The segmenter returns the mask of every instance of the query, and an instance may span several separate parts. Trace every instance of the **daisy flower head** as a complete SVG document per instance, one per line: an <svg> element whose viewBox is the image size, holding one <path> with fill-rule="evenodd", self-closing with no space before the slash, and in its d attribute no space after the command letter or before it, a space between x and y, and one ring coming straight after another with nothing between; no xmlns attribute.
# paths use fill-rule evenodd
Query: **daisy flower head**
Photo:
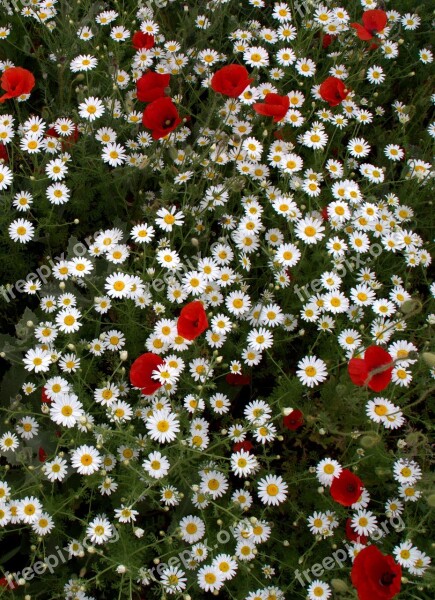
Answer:
<svg viewBox="0 0 435 600"><path fill-rule="evenodd" d="M301 382L309 387L313 387L324 381L327 377L327 368L325 362L315 356L307 356L297 363L298 369L296 373Z"/></svg>
<svg viewBox="0 0 435 600"><path fill-rule="evenodd" d="M86 445L82 445L74 450L71 455L71 464L81 475L91 475L97 471L98 471L102 463L102 457L96 448Z"/></svg>
<svg viewBox="0 0 435 600"><path fill-rule="evenodd" d="M331 589L329 585L319 580L314 580L310 585L307 590L309 600L326 600L330 597L332 593Z"/></svg>
<svg viewBox="0 0 435 600"><path fill-rule="evenodd" d="M35 229L33 224L29 221L25 219L17 219L10 224L8 230L9 236L14 242L18 242L24 244L32 240L35 233Z"/></svg>
<svg viewBox="0 0 435 600"><path fill-rule="evenodd" d="M200 568L197 574L197 582L199 587L203 590L207 592L214 592L219 590L223 586L224 582L224 578L222 574L219 569L211 565Z"/></svg>
<svg viewBox="0 0 435 600"><path fill-rule="evenodd" d="M158 441L160 443L166 443L174 440L180 429L179 419L167 408L163 409L154 411L146 420L146 426L151 439Z"/></svg>
<svg viewBox="0 0 435 600"><path fill-rule="evenodd" d="M105 110L103 102L99 98L91 96L87 98L78 106L79 110L79 114L82 118L91 122L103 115Z"/></svg>
<svg viewBox="0 0 435 600"><path fill-rule="evenodd" d="M42 513L42 506L40 501L35 497L25 497L24 499L19 501L17 507L17 515L22 522L29 524L35 523Z"/></svg>
<svg viewBox="0 0 435 600"><path fill-rule="evenodd" d="M95 544L100 545L109 540L113 535L113 527L108 519L103 515L99 515L91 521L87 527L86 532L87 537L91 542Z"/></svg>
<svg viewBox="0 0 435 600"><path fill-rule="evenodd" d="M278 505L285 501L287 497L288 486L280 476L268 475L258 482L258 495L263 504L270 505Z"/></svg>

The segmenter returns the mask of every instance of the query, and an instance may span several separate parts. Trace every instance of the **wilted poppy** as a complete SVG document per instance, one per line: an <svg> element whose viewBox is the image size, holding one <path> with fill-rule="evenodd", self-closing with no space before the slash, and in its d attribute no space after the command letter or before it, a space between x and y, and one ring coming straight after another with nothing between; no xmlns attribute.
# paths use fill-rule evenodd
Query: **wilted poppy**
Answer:
<svg viewBox="0 0 435 600"><path fill-rule="evenodd" d="M134 48L138 50L143 49L149 49L153 48L155 43L155 37L151 34L145 33L141 31L136 31L132 37L132 44Z"/></svg>
<svg viewBox="0 0 435 600"><path fill-rule="evenodd" d="M285 116L288 110L290 103L289 96L283 96L273 93L269 93L264 97L264 102L260 103L255 103L253 106L254 110L259 114L273 117L273 122L278 122L282 120Z"/></svg>
<svg viewBox="0 0 435 600"><path fill-rule="evenodd" d="M351 23L350 26L356 29L358 37L362 40L371 40L374 34L383 31L387 23L388 19L386 12L379 9L372 9L364 12L362 17L363 25L356 23Z"/></svg>
<svg viewBox="0 0 435 600"><path fill-rule="evenodd" d="M389 353L379 346L369 346L366 350L363 358L353 358L349 361L348 370L350 377L353 383L359 386L367 386L375 392L379 392L386 388L390 382L392 377L393 359Z"/></svg>

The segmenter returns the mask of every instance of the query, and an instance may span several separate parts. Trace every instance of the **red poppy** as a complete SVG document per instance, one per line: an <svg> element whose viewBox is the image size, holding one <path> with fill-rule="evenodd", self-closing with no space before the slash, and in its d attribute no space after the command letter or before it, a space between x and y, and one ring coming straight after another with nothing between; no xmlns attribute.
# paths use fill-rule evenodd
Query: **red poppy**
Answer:
<svg viewBox="0 0 435 600"><path fill-rule="evenodd" d="M351 573L352 584L357 590L359 600L389 600L399 593L401 588L402 567L396 563L391 555L385 555L374 545L369 545L358 553L354 561Z"/></svg>
<svg viewBox="0 0 435 600"><path fill-rule="evenodd" d="M238 442L233 445L232 450L233 452L237 452L243 450L247 452L249 452L254 447L252 443L248 440L243 440L245 441Z"/></svg>
<svg viewBox="0 0 435 600"><path fill-rule="evenodd" d="M41 402L44 403L50 404L51 402L50 398L49 398L46 393L46 389L44 386L41 391Z"/></svg>
<svg viewBox="0 0 435 600"><path fill-rule="evenodd" d="M5 588L9 587L10 589L14 589L18 587L18 586L13 580L9 581L5 577L1 577L3 578L0 578L0 588Z"/></svg>
<svg viewBox="0 0 435 600"><path fill-rule="evenodd" d="M1 77L0 84L1 88L7 93L0 97L0 102L4 102L8 99L18 97L24 94L29 94L35 85L35 79L32 73L26 69L19 67L10 67L4 71Z"/></svg>
<svg viewBox="0 0 435 600"><path fill-rule="evenodd" d="M145 127L151 130L152 137L157 140L163 138L176 128L182 121L175 105L171 99L167 97L159 98L148 104L143 113L142 122Z"/></svg>
<svg viewBox="0 0 435 600"><path fill-rule="evenodd" d="M136 31L132 37L132 44L134 48L138 50L143 49L150 49L154 47L155 41L154 36L150 34L140 31Z"/></svg>
<svg viewBox="0 0 435 600"><path fill-rule="evenodd" d="M330 489L331 496L335 501L344 506L350 506L358 501L361 495L363 486L362 481L348 469L343 469L338 477L334 477Z"/></svg>
<svg viewBox="0 0 435 600"><path fill-rule="evenodd" d="M329 216L327 207L326 206L322 208L321 213L322 218L324 221L328 221L329 220Z"/></svg>
<svg viewBox="0 0 435 600"><path fill-rule="evenodd" d="M388 19L386 12L379 9L372 9L364 12L362 17L363 25L356 23L351 23L350 26L356 29L359 39L367 41L373 38L374 34L382 31L386 26Z"/></svg>
<svg viewBox="0 0 435 600"><path fill-rule="evenodd" d="M235 64L225 66L215 72L211 80L211 86L214 91L233 98L237 98L254 79L249 78L249 74L246 68L240 65Z"/></svg>
<svg viewBox="0 0 435 600"><path fill-rule="evenodd" d="M152 375L153 371L157 369L158 366L164 363L163 359L159 356L153 353L144 353L135 360L131 366L130 371L130 383L136 388L140 388L143 395L152 395L163 385L159 381L153 380Z"/></svg>
<svg viewBox="0 0 435 600"><path fill-rule="evenodd" d="M322 48L325 49L329 47L329 45L333 42L336 37L336 36L329 34L324 34L322 37Z"/></svg>
<svg viewBox="0 0 435 600"><path fill-rule="evenodd" d="M347 96L349 92L342 80L331 76L326 79L320 86L319 93L323 100L327 101L331 107L336 106L342 102Z"/></svg>
<svg viewBox="0 0 435 600"><path fill-rule="evenodd" d="M255 103L253 106L254 110L259 114L273 117L273 122L278 122L282 120L285 116L288 110L290 103L289 96L282 96L274 93L270 93L265 96L263 103Z"/></svg>
<svg viewBox="0 0 435 600"><path fill-rule="evenodd" d="M296 430L304 424L304 419L303 414L300 410L296 409L287 415L283 418L283 426L292 431Z"/></svg>
<svg viewBox="0 0 435 600"><path fill-rule="evenodd" d="M45 462L47 458L47 454L43 448L41 446L38 451L38 456L39 462Z"/></svg>
<svg viewBox="0 0 435 600"><path fill-rule="evenodd" d="M350 377L353 383L359 386L368 386L372 391L379 392L386 388L390 382L392 377L393 359L389 353L379 346L369 346L366 350L363 358L353 358L349 361L348 370Z"/></svg>
<svg viewBox="0 0 435 600"><path fill-rule="evenodd" d="M177 331L179 335L188 340L193 340L203 333L209 326L205 310L201 301L193 301L182 308L177 323Z"/></svg>
<svg viewBox="0 0 435 600"><path fill-rule="evenodd" d="M229 385L236 386L240 386L249 385L251 382L251 378L249 375L245 375L233 373L228 373L226 376L226 381Z"/></svg>
<svg viewBox="0 0 435 600"><path fill-rule="evenodd" d="M367 536L358 534L353 528L351 523L352 519L348 518L346 522L346 536L349 541L360 543L364 545L366 545L368 540Z"/></svg>
<svg viewBox="0 0 435 600"><path fill-rule="evenodd" d="M9 162L9 158L7 150L6 145L2 143L0 143L0 160L2 160L6 163Z"/></svg>
<svg viewBox="0 0 435 600"><path fill-rule="evenodd" d="M159 98L166 96L165 90L168 88L170 81L170 74L160 74L152 71L148 71L138 79L136 83L137 93L137 100L144 102L151 102Z"/></svg>

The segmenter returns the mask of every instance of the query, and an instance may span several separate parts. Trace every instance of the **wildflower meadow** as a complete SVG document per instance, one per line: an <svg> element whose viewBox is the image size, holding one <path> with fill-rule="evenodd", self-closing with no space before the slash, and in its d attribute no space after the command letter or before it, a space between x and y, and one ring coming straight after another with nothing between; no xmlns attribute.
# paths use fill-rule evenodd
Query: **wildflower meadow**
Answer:
<svg viewBox="0 0 435 600"><path fill-rule="evenodd" d="M0 598L32 600L201 600L215 596L227 600L429 600L435 596L435 573L432 562L435 497L433 415L435 392L435 284L430 276L434 242L434 179L435 99L433 55L435 13L432 0L185 0L0 0L0 8L0 508Z"/></svg>

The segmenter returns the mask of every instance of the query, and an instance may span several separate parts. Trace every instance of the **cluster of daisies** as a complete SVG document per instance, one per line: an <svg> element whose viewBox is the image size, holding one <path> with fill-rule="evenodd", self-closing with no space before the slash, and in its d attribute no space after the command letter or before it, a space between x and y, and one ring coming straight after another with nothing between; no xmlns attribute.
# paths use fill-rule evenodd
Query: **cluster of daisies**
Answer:
<svg viewBox="0 0 435 600"><path fill-rule="evenodd" d="M215 0L189 16L198 48L177 40L151 4L134 9L135 22L116 10L104 10L83 21L67 54L59 43L49 49L49 62L63 65L63 76L75 82L74 110L51 119L33 113L18 119L9 103L0 114L0 192L18 214L6 227L11 241L31 246L41 232L40 207L48 202L54 216L66 203L73 212L76 192L69 178L81 171L75 148L85 146L106 173L137 171L152 182L137 193L142 217L122 227L108 223L65 256L50 260L49 280L35 277L25 283L24 292L39 305L33 320L25 323L30 335L19 347L27 378L0 435L0 453L14 465L37 446L40 454L30 468L35 487L0 480L0 527L28 526L37 542L50 534L62 514L44 509L46 491L77 477L92 496L86 521L72 518L77 529L65 538L70 557L79 559L108 550L119 531L136 543L150 527L141 514L143 506L168 514L171 550L184 552L183 566L166 564L156 578L148 563L131 571L116 555L109 568L139 585L158 585L166 595L184 594L194 589L216 594L242 573L241 580L256 566L258 573L245 600L283 600L286 592L266 581L274 577L273 546L282 542L269 515L286 507L293 482L274 472L266 455L281 441L281 414L274 403L255 395L237 413L225 383L242 382L294 340L308 349L289 358L293 376L311 399L336 370L330 356L321 347L335 347L336 362L346 363L372 344L385 347L392 359L391 385L384 395L367 393L363 423L393 430L406 426L401 395L420 374L420 341L406 332L415 301L410 280L431 265L431 256L417 226L409 190L426 193L435 171L417 147L406 145L406 133L416 115L400 98L381 103L377 99L399 77L414 76L414 71L399 72L395 61L402 53L403 39L408 40L414 68L424 71L434 55L412 37L422 21L418 15L387 10L388 25L376 35L377 52L363 51L346 8L319 4L307 9L299 29L289 3L246 0L224 41L211 32L223 11L238 10L224 0ZM142 124L144 105L138 98L136 83L149 71L169 77L171 98L183 119L169 135L156 140ZM398 458L391 468L398 492L385 502L385 518L400 517L423 493L415 486L424 474L414 459ZM351 508L350 526L359 538L347 548L352 561L368 541L384 536L379 516L369 509L370 493L365 489ZM145 395L128 380L133 322L142 350L160 359L151 376L156 391ZM19 16L55 38L62 25L56 2L44 0L19 9ZM212 88L213 74L223 66L236 63L247 68L251 80L239 94L217 95ZM180 309L192 301L202 302L209 324L199 339L182 337L177 326ZM394 548L394 558L414 576L422 575L431 561L408 538ZM336 512L316 510L308 519L308 528L318 541L334 536L342 525ZM310 476L328 489L344 468L329 456L310 469ZM289 108L278 123L257 113L254 106L284 92ZM344 100L328 107L319 86L328 75L350 86ZM65 598L91 599L83 579L71 579L64 587ZM306 589L310 600L330 597L330 585L317 579ZM380 145L376 133L387 118L393 124ZM220 529L212 545L208 522L217 518ZM421 134L428 145L435 136L434 121ZM0 26L0 41L8 40L14 25ZM358 14L376 5L372 0L361 0ZM180 462L195 465L186 481ZM153 560L159 562L159 545L151 543ZM60 443L44 445L47 431ZM0 72L17 65L1 60ZM433 313L424 325L435 324Z"/></svg>
<svg viewBox="0 0 435 600"><path fill-rule="evenodd" d="M389 498L385 503L382 517L367 509L370 502L370 495L367 489L363 488L359 500L349 507L354 512L349 516L346 526L346 531L352 532L348 537L348 542L343 545L352 563L361 550L369 544L374 543L390 534L399 533L405 529L405 524L402 518L406 503L410 502L415 503L421 496L421 492L415 489L415 484L422 478L422 470L416 461L406 458L402 458L395 461L393 465L392 474L399 487L397 497ZM392 553L397 563L408 570L411 575L421 577L430 565L431 561L430 557L415 546L409 538L394 547ZM340 524L338 514L334 511L330 510L325 512L316 511L308 517L307 522L308 528L317 540L325 539L333 536ZM339 477L343 470L339 462L330 458L324 458L311 471L315 474L322 487L321 491L331 486L335 478ZM321 598L326 599L331 596L332 590L329 584L320 580L315 580L308 590L309 599Z"/></svg>

